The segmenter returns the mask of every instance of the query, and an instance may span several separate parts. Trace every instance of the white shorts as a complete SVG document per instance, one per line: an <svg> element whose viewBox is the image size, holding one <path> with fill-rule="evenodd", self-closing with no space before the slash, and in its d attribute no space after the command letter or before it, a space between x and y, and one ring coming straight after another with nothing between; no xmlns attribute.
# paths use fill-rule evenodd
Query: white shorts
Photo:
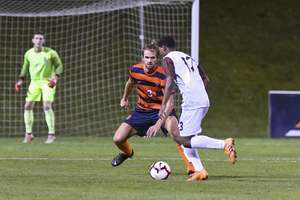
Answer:
<svg viewBox="0 0 300 200"><path fill-rule="evenodd" d="M202 130L201 126L201 122L204 117L206 114L209 108L210 107L203 107L199 108L190 110L182 110L182 111L178 126L180 132L180 136L184 137L194 135L200 134Z"/></svg>

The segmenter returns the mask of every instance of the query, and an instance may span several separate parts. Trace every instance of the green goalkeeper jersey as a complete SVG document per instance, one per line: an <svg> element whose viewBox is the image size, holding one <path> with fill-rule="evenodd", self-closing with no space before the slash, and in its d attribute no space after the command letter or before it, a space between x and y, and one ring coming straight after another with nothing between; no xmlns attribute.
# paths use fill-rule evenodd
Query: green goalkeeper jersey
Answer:
<svg viewBox="0 0 300 200"><path fill-rule="evenodd" d="M47 47L43 47L42 51L38 53L34 52L34 48L29 49L25 54L24 57L24 62L20 77L25 78L25 77L29 70L31 80L46 80L54 77L56 73L59 77L62 72L63 68L63 67L62 63L57 53L57 52L52 49Z"/></svg>

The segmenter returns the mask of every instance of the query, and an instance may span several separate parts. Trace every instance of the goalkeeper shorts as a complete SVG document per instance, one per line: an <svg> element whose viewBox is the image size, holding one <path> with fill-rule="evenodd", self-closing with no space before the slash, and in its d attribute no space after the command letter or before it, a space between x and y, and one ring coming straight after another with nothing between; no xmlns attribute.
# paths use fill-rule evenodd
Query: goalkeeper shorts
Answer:
<svg viewBox="0 0 300 200"><path fill-rule="evenodd" d="M54 97L56 86L54 88L50 88L48 85L49 81L45 80L34 80L33 82L32 80L28 88L27 96L25 100L28 101L41 101L41 95L43 99L43 101L48 101L52 102L54 101Z"/></svg>

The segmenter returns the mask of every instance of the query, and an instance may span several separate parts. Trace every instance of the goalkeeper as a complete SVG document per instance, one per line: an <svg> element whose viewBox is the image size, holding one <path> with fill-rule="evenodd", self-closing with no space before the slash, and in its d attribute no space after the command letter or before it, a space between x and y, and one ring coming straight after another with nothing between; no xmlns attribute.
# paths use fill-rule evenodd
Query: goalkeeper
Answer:
<svg viewBox="0 0 300 200"><path fill-rule="evenodd" d="M52 49L47 47L42 47L45 42L44 32L40 31L36 31L34 34L32 39L33 47L26 52L24 56L24 62L23 67L21 71L19 79L15 86L16 91L19 91L19 88L22 84L27 73L29 72L31 81L28 90L25 104L24 119L26 130L25 138L23 143L27 143L31 141L34 137L32 131L32 127L34 119L33 109L35 102L40 101L43 97L43 110L44 108L46 122L49 130L47 139L45 143L52 143L55 139L55 118L54 113L52 109L52 103L54 99L54 96L57 82L61 73L62 73L63 67L62 63L56 51Z"/></svg>

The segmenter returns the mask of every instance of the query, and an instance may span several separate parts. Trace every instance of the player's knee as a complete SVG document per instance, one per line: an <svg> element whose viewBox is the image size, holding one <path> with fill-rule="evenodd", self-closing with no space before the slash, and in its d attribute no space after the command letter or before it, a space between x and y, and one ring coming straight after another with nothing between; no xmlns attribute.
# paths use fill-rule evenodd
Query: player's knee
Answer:
<svg viewBox="0 0 300 200"><path fill-rule="evenodd" d="M176 138L176 135L174 135L170 134L174 142L178 143L179 145L180 143L180 141L177 136Z"/></svg>
<svg viewBox="0 0 300 200"><path fill-rule="evenodd" d="M44 110L46 111L51 109L51 106L44 106Z"/></svg>
<svg viewBox="0 0 300 200"><path fill-rule="evenodd" d="M51 109L51 102L49 101L45 101L44 100L43 105L44 110L47 110Z"/></svg>
<svg viewBox="0 0 300 200"><path fill-rule="evenodd" d="M24 107L26 111L27 110L32 110L33 108L33 104L28 104L26 103Z"/></svg>
<svg viewBox="0 0 300 200"><path fill-rule="evenodd" d="M115 135L114 134L113 141L116 145L118 142L118 137Z"/></svg>
<svg viewBox="0 0 300 200"><path fill-rule="evenodd" d="M181 145L182 144L184 147L191 148L190 139L187 137L180 137L179 141Z"/></svg>
<svg viewBox="0 0 300 200"><path fill-rule="evenodd" d="M115 134L113 138L114 143L117 145L123 144L125 142L123 138L122 137L121 138L119 134Z"/></svg>

